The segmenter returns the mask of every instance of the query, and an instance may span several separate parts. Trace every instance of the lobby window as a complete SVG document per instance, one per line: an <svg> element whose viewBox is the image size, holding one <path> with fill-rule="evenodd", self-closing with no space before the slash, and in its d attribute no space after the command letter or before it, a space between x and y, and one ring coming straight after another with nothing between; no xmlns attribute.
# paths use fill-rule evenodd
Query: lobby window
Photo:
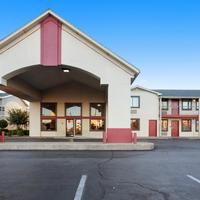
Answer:
<svg viewBox="0 0 200 200"><path fill-rule="evenodd" d="M131 119L131 128L133 131L137 131L140 130L140 119Z"/></svg>
<svg viewBox="0 0 200 200"><path fill-rule="evenodd" d="M167 119L163 119L162 122L162 131L166 131L164 132L168 131L168 120Z"/></svg>
<svg viewBox="0 0 200 200"><path fill-rule="evenodd" d="M90 106L90 131L101 131L105 130L105 104L103 103L91 103Z"/></svg>
<svg viewBox="0 0 200 200"><path fill-rule="evenodd" d="M140 97L138 96L131 96L131 107L134 108L140 108Z"/></svg>
<svg viewBox="0 0 200 200"><path fill-rule="evenodd" d="M192 110L192 100L188 99L183 99L182 102L182 110Z"/></svg>
<svg viewBox="0 0 200 200"><path fill-rule="evenodd" d="M56 131L56 124L57 120L56 119L57 111L57 107L56 103L42 103L41 106L41 131Z"/></svg>
<svg viewBox="0 0 200 200"><path fill-rule="evenodd" d="M162 110L168 110L168 100L167 99L163 99L162 102Z"/></svg>
<svg viewBox="0 0 200 200"><path fill-rule="evenodd" d="M82 108L81 103L66 103L65 105L66 111L65 109L66 116L81 116L81 106Z"/></svg>
<svg viewBox="0 0 200 200"><path fill-rule="evenodd" d="M182 131L185 132L190 132L192 129L192 120L190 119L183 119L182 122Z"/></svg>
<svg viewBox="0 0 200 200"><path fill-rule="evenodd" d="M195 122L195 126L196 132L199 132L199 120L196 119Z"/></svg>

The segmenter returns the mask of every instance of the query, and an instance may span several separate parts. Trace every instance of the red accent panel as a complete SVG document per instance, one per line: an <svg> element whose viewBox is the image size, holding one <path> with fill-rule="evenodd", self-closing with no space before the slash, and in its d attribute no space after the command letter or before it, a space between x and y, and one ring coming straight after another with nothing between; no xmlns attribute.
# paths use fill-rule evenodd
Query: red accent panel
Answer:
<svg viewBox="0 0 200 200"><path fill-rule="evenodd" d="M171 114L174 115L179 115L179 100L171 100Z"/></svg>
<svg viewBox="0 0 200 200"><path fill-rule="evenodd" d="M61 23L56 19L50 15L49 15L46 19L41 22L41 64L47 66L56 66L61 64Z"/></svg>
<svg viewBox="0 0 200 200"><path fill-rule="evenodd" d="M149 136L152 137L156 137L157 135L157 120L149 120Z"/></svg>
<svg viewBox="0 0 200 200"><path fill-rule="evenodd" d="M5 135L3 131L0 135L0 142L3 142L4 144L5 140Z"/></svg>
<svg viewBox="0 0 200 200"><path fill-rule="evenodd" d="M105 119L105 117L95 116L96 117L86 116L41 116L41 119L66 119L70 120L77 119Z"/></svg>
<svg viewBox="0 0 200 200"><path fill-rule="evenodd" d="M200 117L197 115L162 115L162 118L169 119L169 118L182 119L186 119L190 118L194 119L198 119Z"/></svg>
<svg viewBox="0 0 200 200"><path fill-rule="evenodd" d="M172 126L171 131L171 136L174 137L178 137L179 135L179 121L175 120L174 119L171 123L171 128Z"/></svg>
<svg viewBox="0 0 200 200"><path fill-rule="evenodd" d="M103 142L112 143L131 143L133 142L133 138L131 129L129 128L108 128L106 133L104 133L103 138Z"/></svg>

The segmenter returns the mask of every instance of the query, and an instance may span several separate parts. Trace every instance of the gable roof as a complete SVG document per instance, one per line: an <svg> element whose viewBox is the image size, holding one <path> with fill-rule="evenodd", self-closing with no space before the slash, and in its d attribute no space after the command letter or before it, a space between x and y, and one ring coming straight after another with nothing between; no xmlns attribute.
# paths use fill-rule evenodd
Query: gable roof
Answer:
<svg viewBox="0 0 200 200"><path fill-rule="evenodd" d="M42 21L49 15L53 16L63 24L67 26L68 28L94 46L104 53L112 59L113 59L119 64L124 66L130 71L135 74L135 79L140 72L140 70L133 65L129 63L120 57L101 45L74 26L59 16L51 10L47 10L47 11L43 13L39 16L24 26L8 36L2 40L0 40L0 49L7 45L29 30Z"/></svg>
<svg viewBox="0 0 200 200"><path fill-rule="evenodd" d="M159 96L162 95L158 92L153 90L151 90L147 88L145 88L141 86L136 86L132 88L131 87L131 91L136 90L134 89L139 89L145 91L155 94Z"/></svg>
<svg viewBox="0 0 200 200"><path fill-rule="evenodd" d="M161 93L162 97L172 97L181 98L179 97L186 98L191 98L200 97L200 90L177 90L173 89L175 90L163 89L155 89L154 91Z"/></svg>

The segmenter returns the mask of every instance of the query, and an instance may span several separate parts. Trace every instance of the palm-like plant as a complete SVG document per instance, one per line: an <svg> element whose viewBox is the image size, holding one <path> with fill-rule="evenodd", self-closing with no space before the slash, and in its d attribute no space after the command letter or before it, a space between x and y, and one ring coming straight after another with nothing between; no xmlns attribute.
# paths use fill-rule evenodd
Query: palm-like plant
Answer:
<svg viewBox="0 0 200 200"><path fill-rule="evenodd" d="M7 121L8 121L10 125L14 125L18 128L16 129L26 128L28 124L29 120L29 116L28 112L20 109L12 109L8 111L8 116Z"/></svg>

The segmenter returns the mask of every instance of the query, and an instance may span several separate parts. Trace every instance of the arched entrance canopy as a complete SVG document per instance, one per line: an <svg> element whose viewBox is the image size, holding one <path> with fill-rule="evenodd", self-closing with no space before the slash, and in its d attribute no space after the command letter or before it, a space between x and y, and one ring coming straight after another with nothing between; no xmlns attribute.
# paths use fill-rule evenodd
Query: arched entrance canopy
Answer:
<svg viewBox="0 0 200 200"><path fill-rule="evenodd" d="M76 68L71 66L61 65L57 67L50 67L38 65L34 65L36 66L31 66L19 69L10 73L5 75L3 78L6 82L6 86L1 86L1 89L13 94L21 98L31 101L41 100L42 96L42 92L62 85L71 83L72 82L76 82L98 90L102 90L106 87L100 84L100 78L95 75L81 69Z"/></svg>

